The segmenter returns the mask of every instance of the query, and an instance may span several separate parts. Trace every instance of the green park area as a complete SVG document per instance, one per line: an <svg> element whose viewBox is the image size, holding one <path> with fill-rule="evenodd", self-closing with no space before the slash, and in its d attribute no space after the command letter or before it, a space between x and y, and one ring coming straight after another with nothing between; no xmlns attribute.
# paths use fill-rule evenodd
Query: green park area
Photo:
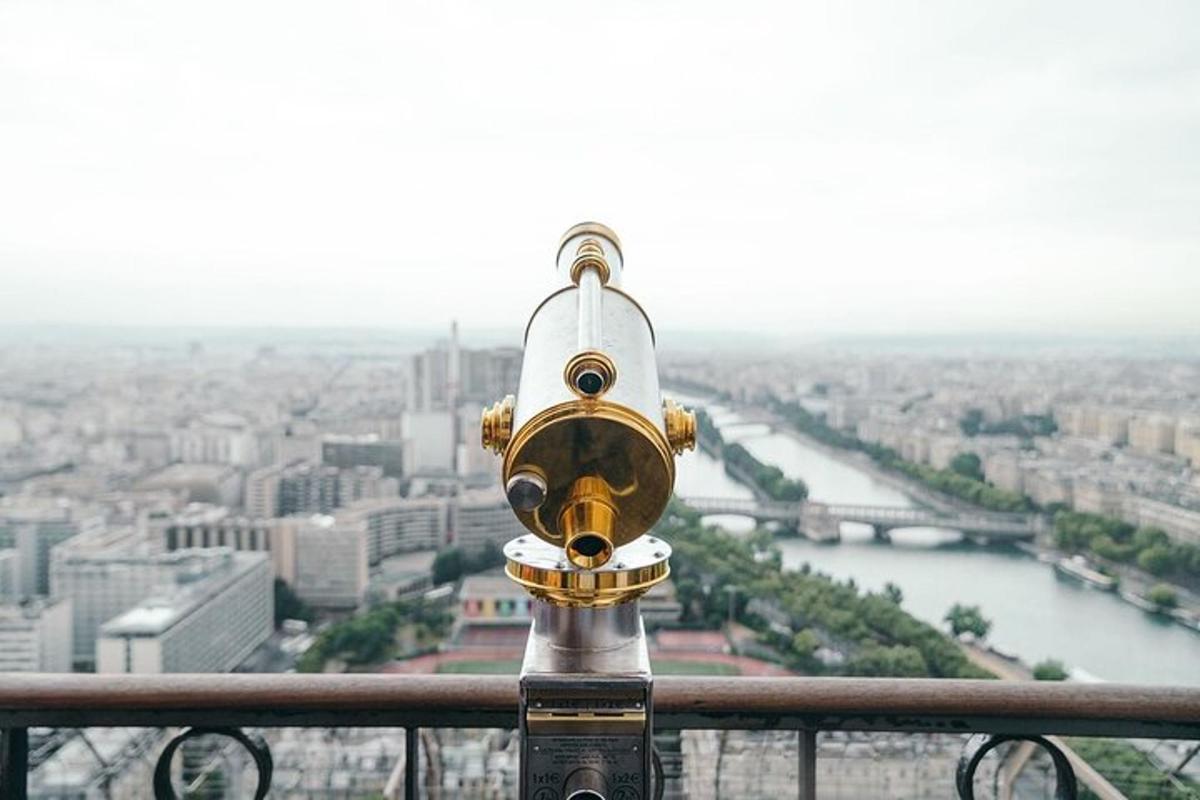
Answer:
<svg viewBox="0 0 1200 800"><path fill-rule="evenodd" d="M899 606L902 598L894 587L879 593L862 591L853 581L839 581L807 568L783 571L780 554L766 533L743 539L702 524L699 515L675 503L654 530L673 545L672 568L677 597L683 607L681 625L689 629L719 630L729 617L729 592L734 592L733 618L759 635L755 656L770 659L800 674L914 677L992 677L968 662L959 645L940 630L911 616ZM299 671L314 672L340 668L361 670L393 660L436 651L450 629L451 615L446 609L414 602L385 604L324 629L299 664ZM659 674L736 674L736 667L671 658L654 662ZM446 666L447 670L481 673L517 673L516 661L506 667L500 662L467 662Z"/></svg>

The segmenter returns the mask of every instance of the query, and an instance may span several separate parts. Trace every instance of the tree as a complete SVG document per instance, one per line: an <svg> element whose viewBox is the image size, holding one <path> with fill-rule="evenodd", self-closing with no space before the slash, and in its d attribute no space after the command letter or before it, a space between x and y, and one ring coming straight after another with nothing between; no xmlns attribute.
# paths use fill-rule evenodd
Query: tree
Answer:
<svg viewBox="0 0 1200 800"><path fill-rule="evenodd" d="M883 593L890 601L896 605L900 605L903 601L903 593L899 586L891 582L886 582L884 588Z"/></svg>
<svg viewBox="0 0 1200 800"><path fill-rule="evenodd" d="M796 633L792 640L792 649L796 656L802 659L807 659L812 658L821 643L819 638L810 628L805 628Z"/></svg>
<svg viewBox="0 0 1200 800"><path fill-rule="evenodd" d="M1067 671L1061 661L1053 659L1046 659L1035 665L1033 669L1033 675L1035 680L1044 681L1061 681L1066 680L1069 676Z"/></svg>
<svg viewBox="0 0 1200 800"><path fill-rule="evenodd" d="M486 540L481 547L465 554L463 558L463 573L467 574L485 571L505 564L506 559L500 546L495 541Z"/></svg>
<svg viewBox="0 0 1200 800"><path fill-rule="evenodd" d="M1151 526L1137 529L1134 535L1133 541L1139 549L1146 549L1157 546L1168 546L1170 542L1169 538L1165 531L1160 528Z"/></svg>
<svg viewBox="0 0 1200 800"><path fill-rule="evenodd" d="M453 621L452 615L443 608L417 601L399 601L379 606L363 614L343 620L326 628L299 661L296 668L301 672L320 672L325 666L327 660L337 658L349 664L373 664L396 655L397 633L403 625L420 646L438 642L448 633Z"/></svg>
<svg viewBox="0 0 1200 800"><path fill-rule="evenodd" d="M802 480L789 478L776 466L764 464L739 443L723 445L722 456L727 468L732 467L746 475L763 491L774 500L790 502L797 502L805 500L808 494L808 487Z"/></svg>
<svg viewBox="0 0 1200 800"><path fill-rule="evenodd" d="M1137 557L1138 566L1156 576L1162 576L1171 571L1175 561L1172 551L1167 545L1154 545L1142 551Z"/></svg>
<svg viewBox="0 0 1200 800"><path fill-rule="evenodd" d="M979 456L971 452L957 454L951 461L949 466L951 471L956 474L977 481L983 481L984 477Z"/></svg>
<svg viewBox="0 0 1200 800"><path fill-rule="evenodd" d="M1156 584L1145 594L1145 599L1155 605L1158 611L1162 612L1174 609L1178 604L1178 596L1176 590L1172 587L1166 584Z"/></svg>
<svg viewBox="0 0 1200 800"><path fill-rule="evenodd" d="M950 626L954 635L959 636L965 633L970 633L979 639L985 638L990 630L991 622L984 618L978 606L967 606L963 604L956 603L947 613L944 619Z"/></svg>
<svg viewBox="0 0 1200 800"><path fill-rule="evenodd" d="M1131 800L1157 800L1161 798L1183 798L1196 797L1194 792L1178 787L1178 779L1161 769L1148 759L1146 754L1127 741L1081 737L1068 740L1068 744L1083 760L1094 767L1113 783L1120 793Z"/></svg>
<svg viewBox="0 0 1200 800"><path fill-rule="evenodd" d="M972 437L978 434L983 423L983 413L981 409L975 408L967 409L966 415L959 421L960 428L965 435Z"/></svg>
<svg viewBox="0 0 1200 800"><path fill-rule="evenodd" d="M741 620L780 651L786 662L802 669L835 674L981 678L992 677L970 663L961 648L944 633L906 613L882 592L864 592L850 581L837 580L812 568L811 564L796 570L783 570L777 560L761 560L753 543L703 525L698 515L675 502L654 530L673 546L672 571L685 622L717 628L726 618L726 596L717 587L737 586L739 600L756 601L756 612L745 615ZM817 664L815 658L804 664L800 657L814 642L803 630L809 629L820 642L845 659L831 665ZM794 631L783 635L773 617L781 617Z"/></svg>
<svg viewBox="0 0 1200 800"><path fill-rule="evenodd" d="M464 558L461 549L454 547L440 551L435 558L432 567L432 578L435 585L439 585L456 581L461 577L464 571Z"/></svg>
<svg viewBox="0 0 1200 800"><path fill-rule="evenodd" d="M902 645L886 646L872 644L862 648L846 665L847 674L871 677L929 677L929 671L921 652L915 647Z"/></svg>
<svg viewBox="0 0 1200 800"><path fill-rule="evenodd" d="M1137 554L1137 547L1132 543L1117 543L1110 535L1102 534L1092 539L1091 548L1094 553L1102 558L1115 561L1126 562L1133 560Z"/></svg>
<svg viewBox="0 0 1200 800"><path fill-rule="evenodd" d="M274 604L275 626L279 627L285 619L292 619L301 620L312 623L314 616L313 610L298 597L283 579L276 577L274 581Z"/></svg>
<svg viewBox="0 0 1200 800"><path fill-rule="evenodd" d="M707 443L718 449L724 448L724 442L722 434L704 408L697 408L695 411L697 423L697 439L702 443Z"/></svg>

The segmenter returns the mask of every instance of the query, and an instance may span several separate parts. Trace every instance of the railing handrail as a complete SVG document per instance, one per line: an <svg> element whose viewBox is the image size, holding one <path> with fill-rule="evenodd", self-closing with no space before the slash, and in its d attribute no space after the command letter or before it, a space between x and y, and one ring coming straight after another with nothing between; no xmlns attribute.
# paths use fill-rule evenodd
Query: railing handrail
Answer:
<svg viewBox="0 0 1200 800"><path fill-rule="evenodd" d="M711 728L1075 734L1101 736L1200 739L1200 688L1105 684L910 679L703 677L660 677L655 679L656 726L663 728ZM41 727L221 725L230 726L516 727L517 678L509 676L359 674L325 675L288 674L162 675L18 674L0 674L0 728Z"/></svg>

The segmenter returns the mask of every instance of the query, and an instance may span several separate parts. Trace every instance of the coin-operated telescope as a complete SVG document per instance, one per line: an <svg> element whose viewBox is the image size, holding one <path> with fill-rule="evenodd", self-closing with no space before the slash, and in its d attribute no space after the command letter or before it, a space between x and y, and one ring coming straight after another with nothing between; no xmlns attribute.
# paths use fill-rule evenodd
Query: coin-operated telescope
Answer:
<svg viewBox="0 0 1200 800"><path fill-rule="evenodd" d="M674 487L674 456L695 445L695 415L661 396L650 321L638 302L619 288L624 259L617 235L604 225L584 222L569 229L558 246L557 265L561 286L536 308L527 326L518 395L507 397L482 413L482 444L502 456L503 483L512 509L531 534L510 541L504 548L507 575L532 594L533 621L520 678L521 796L527 800L641 800L650 796L652 747L651 670L637 598L669 575L670 546L645 534L664 512Z"/></svg>

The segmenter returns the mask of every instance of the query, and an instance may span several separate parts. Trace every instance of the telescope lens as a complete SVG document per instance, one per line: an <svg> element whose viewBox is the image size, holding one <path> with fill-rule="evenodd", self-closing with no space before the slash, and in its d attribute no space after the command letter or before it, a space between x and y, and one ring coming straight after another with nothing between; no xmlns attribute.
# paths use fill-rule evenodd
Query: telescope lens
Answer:
<svg viewBox="0 0 1200 800"><path fill-rule="evenodd" d="M585 370L579 374L576 380L576 385L580 392L586 395L597 395L604 387L604 378L597 372L593 370Z"/></svg>
<svg viewBox="0 0 1200 800"><path fill-rule="evenodd" d="M604 540L598 536L588 536L584 535L574 540L573 547L576 551L585 556L590 557L594 557L604 550L605 546Z"/></svg>
<svg viewBox="0 0 1200 800"><path fill-rule="evenodd" d="M568 540L565 547L568 559L577 567L584 569L596 569L608 562L612 555L613 549L611 543L601 536L593 533L584 533Z"/></svg>

